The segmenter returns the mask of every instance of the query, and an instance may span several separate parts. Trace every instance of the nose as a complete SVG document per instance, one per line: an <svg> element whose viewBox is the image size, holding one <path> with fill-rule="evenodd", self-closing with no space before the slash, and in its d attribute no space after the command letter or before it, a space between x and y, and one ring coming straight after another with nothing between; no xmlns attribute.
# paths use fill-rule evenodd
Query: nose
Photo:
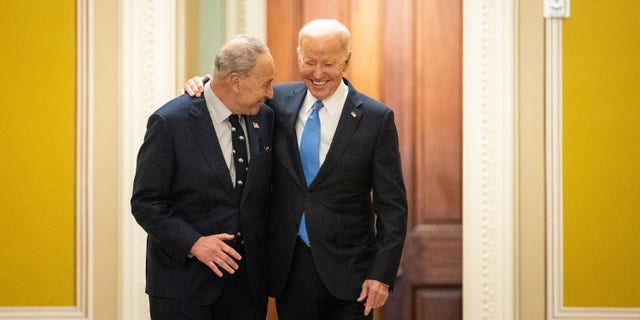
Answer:
<svg viewBox="0 0 640 320"><path fill-rule="evenodd" d="M321 78L325 71L325 67L321 64L318 64L314 66L312 74L315 78Z"/></svg>
<svg viewBox="0 0 640 320"><path fill-rule="evenodd" d="M273 88L272 85L269 85L268 89L267 89L265 97L268 99L272 99L274 94L273 92Z"/></svg>

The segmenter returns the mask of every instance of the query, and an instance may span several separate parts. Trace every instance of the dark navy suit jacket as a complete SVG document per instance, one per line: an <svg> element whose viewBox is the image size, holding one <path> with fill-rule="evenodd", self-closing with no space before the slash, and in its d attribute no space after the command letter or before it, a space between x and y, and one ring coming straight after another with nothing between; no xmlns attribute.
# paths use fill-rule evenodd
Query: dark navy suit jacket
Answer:
<svg viewBox="0 0 640 320"><path fill-rule="evenodd" d="M278 84L274 86L274 98L267 102L273 109L276 115L274 129L274 165L272 174L273 194L269 233L271 295L277 298L285 286L292 260L301 213L305 213L312 254L318 271L328 290L339 299L354 301L358 298L364 279L375 279L390 285L394 283L400 260L406 232L407 216L407 202L401 167L397 133L392 110L380 103L358 92L345 79L349 92L331 145L325 160L313 182L307 188L300 160L295 128L295 123L307 90L303 82Z"/></svg>
<svg viewBox="0 0 640 320"><path fill-rule="evenodd" d="M245 252L243 258L247 264L251 292L257 304L266 303L268 282L267 277L266 233L270 191L270 175L272 164L271 140L273 121L273 111L264 105L256 116L245 117L250 147L250 163L243 193L240 199L236 196L227 165L224 160L204 97L191 97L183 95L168 102L149 117L145 138L139 152L131 202L133 216L148 234L147 249L147 279L146 290L149 295L174 299L195 304L212 304L220 294L225 278L219 278L195 257L189 258L191 248L199 237L221 233L234 234L241 229L244 238Z"/></svg>

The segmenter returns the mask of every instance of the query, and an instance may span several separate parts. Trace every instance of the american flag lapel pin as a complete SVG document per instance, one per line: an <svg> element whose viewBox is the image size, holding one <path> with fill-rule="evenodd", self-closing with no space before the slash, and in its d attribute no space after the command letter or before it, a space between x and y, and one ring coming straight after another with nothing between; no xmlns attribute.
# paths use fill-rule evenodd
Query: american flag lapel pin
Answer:
<svg viewBox="0 0 640 320"><path fill-rule="evenodd" d="M252 122L253 128L258 129L260 128L259 124L255 122Z"/></svg>

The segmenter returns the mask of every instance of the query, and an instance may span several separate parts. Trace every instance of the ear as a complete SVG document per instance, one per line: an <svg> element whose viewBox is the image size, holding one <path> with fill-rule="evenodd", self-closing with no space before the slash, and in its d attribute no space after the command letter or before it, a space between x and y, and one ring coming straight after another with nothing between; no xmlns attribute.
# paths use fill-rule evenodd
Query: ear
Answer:
<svg viewBox="0 0 640 320"><path fill-rule="evenodd" d="M346 72L348 69L350 64L351 52L349 52L346 59L344 66L343 72Z"/></svg>
<svg viewBox="0 0 640 320"><path fill-rule="evenodd" d="M236 93L240 92L240 81L241 83L240 75L237 73L231 73L229 76L229 82L232 89L233 87L234 92Z"/></svg>

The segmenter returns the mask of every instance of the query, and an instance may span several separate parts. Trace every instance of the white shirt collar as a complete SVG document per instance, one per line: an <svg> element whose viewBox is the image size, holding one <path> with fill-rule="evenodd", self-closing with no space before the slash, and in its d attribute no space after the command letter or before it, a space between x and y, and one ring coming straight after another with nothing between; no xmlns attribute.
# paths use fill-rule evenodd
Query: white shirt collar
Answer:
<svg viewBox="0 0 640 320"><path fill-rule="evenodd" d="M207 83L204 87L204 95L207 107L211 115L212 119L214 123L219 124L227 119L232 113L224 104L215 94L211 88L210 83Z"/></svg>
<svg viewBox="0 0 640 320"><path fill-rule="evenodd" d="M342 80L340 84L332 95L324 100L322 100L324 107L331 116L334 116L336 113L341 111L345 101L348 94L348 86ZM313 105L318 99L313 96L308 89L303 105L305 114L309 114Z"/></svg>

